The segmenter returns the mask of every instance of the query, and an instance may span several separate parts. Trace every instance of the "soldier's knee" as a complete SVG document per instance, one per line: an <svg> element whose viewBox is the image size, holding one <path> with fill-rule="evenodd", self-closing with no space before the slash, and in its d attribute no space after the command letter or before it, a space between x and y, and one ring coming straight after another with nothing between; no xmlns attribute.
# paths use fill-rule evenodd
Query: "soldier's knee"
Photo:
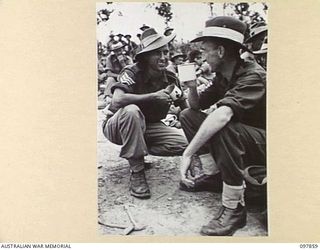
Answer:
<svg viewBox="0 0 320 250"><path fill-rule="evenodd" d="M133 104L132 104L125 106L123 109L123 113L127 116L132 117L136 117L141 118L139 117L143 114L142 113L140 109L137 105Z"/></svg>

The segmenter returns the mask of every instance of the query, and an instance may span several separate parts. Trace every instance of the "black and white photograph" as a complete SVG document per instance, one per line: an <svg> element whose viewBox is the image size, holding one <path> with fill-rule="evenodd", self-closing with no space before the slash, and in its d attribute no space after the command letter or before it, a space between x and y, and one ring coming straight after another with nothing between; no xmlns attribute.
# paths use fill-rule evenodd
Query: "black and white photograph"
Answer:
<svg viewBox="0 0 320 250"><path fill-rule="evenodd" d="M97 127L98 233L102 235L157 236L268 236L270 228L268 222L268 197L272 197L267 188L267 144L266 129L267 91L268 7L267 3L161 2L97 2L96 6L97 90Z"/></svg>

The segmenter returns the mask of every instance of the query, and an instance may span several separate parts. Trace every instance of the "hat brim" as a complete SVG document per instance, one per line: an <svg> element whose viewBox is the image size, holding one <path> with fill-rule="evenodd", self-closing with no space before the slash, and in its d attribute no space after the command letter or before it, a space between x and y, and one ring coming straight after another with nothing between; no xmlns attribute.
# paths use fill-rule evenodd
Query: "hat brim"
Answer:
<svg viewBox="0 0 320 250"><path fill-rule="evenodd" d="M127 45L123 44L122 45L122 46L114 48L111 48L110 51L113 51L118 50L125 47Z"/></svg>
<svg viewBox="0 0 320 250"><path fill-rule="evenodd" d="M181 57L186 58L186 55L182 54L176 54L178 55L174 55L173 58L172 56L170 60L174 60L176 58Z"/></svg>
<svg viewBox="0 0 320 250"><path fill-rule="evenodd" d="M252 53L255 55L260 55L267 54L267 50L265 49L266 50L253 51Z"/></svg>
<svg viewBox="0 0 320 250"><path fill-rule="evenodd" d="M135 57L136 58L148 52L155 50L164 46L173 40L176 36L176 34L172 34L168 36L165 36L167 37L162 36L154 42L137 53Z"/></svg>
<svg viewBox="0 0 320 250"><path fill-rule="evenodd" d="M171 31L175 30L171 28L166 30L165 29L164 34L165 34L169 32L170 31Z"/></svg>
<svg viewBox="0 0 320 250"><path fill-rule="evenodd" d="M243 44L237 42L230 39L224 37L214 36L201 36L199 37L198 37L190 41L191 43L200 42L201 42L207 39L217 38L224 39L228 40L236 44L242 49L251 53L253 52Z"/></svg>

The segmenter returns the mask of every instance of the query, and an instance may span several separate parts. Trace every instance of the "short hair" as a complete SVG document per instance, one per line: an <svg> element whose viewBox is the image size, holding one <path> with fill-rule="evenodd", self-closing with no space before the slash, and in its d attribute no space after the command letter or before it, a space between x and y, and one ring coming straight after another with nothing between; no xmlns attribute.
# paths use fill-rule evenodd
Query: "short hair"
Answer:
<svg viewBox="0 0 320 250"><path fill-rule="evenodd" d="M223 46L226 50L226 56L227 58L231 58L240 59L240 51L241 47L240 44L237 43L233 41L227 39L214 37L215 38L208 38L203 41L208 41L214 44L218 47L219 46Z"/></svg>
<svg viewBox="0 0 320 250"><path fill-rule="evenodd" d="M189 53L188 58L189 58L189 62L194 62L196 57L197 57L202 54L200 50L194 49L196 50L193 50Z"/></svg>

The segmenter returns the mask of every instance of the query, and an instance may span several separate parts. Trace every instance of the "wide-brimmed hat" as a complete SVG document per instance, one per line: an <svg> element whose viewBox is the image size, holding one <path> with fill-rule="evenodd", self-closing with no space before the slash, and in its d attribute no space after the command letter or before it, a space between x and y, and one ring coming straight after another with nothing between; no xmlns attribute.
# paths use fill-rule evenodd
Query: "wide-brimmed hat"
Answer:
<svg viewBox="0 0 320 250"><path fill-rule="evenodd" d="M185 58L186 56L181 52L174 52L174 54L172 55L170 60L172 61L176 58L178 57L182 57Z"/></svg>
<svg viewBox="0 0 320 250"><path fill-rule="evenodd" d="M140 26L140 30L144 31L145 30L151 28L145 24L143 24L141 28Z"/></svg>
<svg viewBox="0 0 320 250"><path fill-rule="evenodd" d="M172 34L168 36L165 36L158 34L154 28L149 28L144 31L141 36L141 42L140 46L141 50L136 54L136 58L140 56L142 54L150 51L155 50L164 46L174 39L176 35L177 34Z"/></svg>
<svg viewBox="0 0 320 250"><path fill-rule="evenodd" d="M127 34L123 37L127 37L126 38L128 37L130 38L133 37L129 34Z"/></svg>
<svg viewBox="0 0 320 250"><path fill-rule="evenodd" d="M175 29L168 27L166 27L164 33L165 36L169 31L173 31Z"/></svg>
<svg viewBox="0 0 320 250"><path fill-rule="evenodd" d="M252 42L253 39L260 34L264 33L266 34L268 29L267 26L267 24L263 22L261 22L253 24L250 28L249 37L245 42L245 43Z"/></svg>
<svg viewBox="0 0 320 250"><path fill-rule="evenodd" d="M247 29L247 25L243 22L233 17L225 16L219 16L214 18L207 20L205 24L205 29L200 33L198 37L192 40L191 42L197 42L202 41L208 38L222 38L233 42L238 45L245 50L250 50L244 46L244 36Z"/></svg>
<svg viewBox="0 0 320 250"><path fill-rule="evenodd" d="M125 46L123 43L119 42L118 42L116 43L115 43L110 46L110 50L112 51L117 50Z"/></svg>

